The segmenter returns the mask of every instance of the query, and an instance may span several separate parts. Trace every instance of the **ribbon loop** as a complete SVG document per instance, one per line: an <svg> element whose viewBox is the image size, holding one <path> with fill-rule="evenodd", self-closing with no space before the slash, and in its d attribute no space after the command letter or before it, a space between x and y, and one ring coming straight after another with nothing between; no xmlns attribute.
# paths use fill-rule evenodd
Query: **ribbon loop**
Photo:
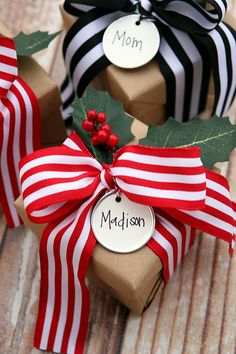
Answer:
<svg viewBox="0 0 236 354"><path fill-rule="evenodd" d="M109 1L105 0L98 0L100 1L94 0L69 0L64 2L64 9L69 13L73 15L78 15L82 13L82 12L86 12L89 11L94 8L102 9L108 11L121 11L128 12L135 11L136 5L131 2L133 1L127 0L118 0L120 1L114 0Z"/></svg>
<svg viewBox="0 0 236 354"><path fill-rule="evenodd" d="M70 209L70 211L80 204L83 199L93 195L100 182L99 174L102 170L102 166L91 156L87 149L82 151L83 145L77 143L78 139L72 132L71 138L68 138L62 146L49 148L41 151L37 151L32 155L24 157L20 163L20 178L22 186L25 207L30 219L35 222L44 223L66 215ZM47 149L47 155L43 154Z"/></svg>
<svg viewBox="0 0 236 354"><path fill-rule="evenodd" d="M105 188L109 190L115 188L115 181L113 176L112 175L112 174L110 166L104 163L102 165L103 169L104 168L100 175L101 181L104 187Z"/></svg>
<svg viewBox="0 0 236 354"><path fill-rule="evenodd" d="M118 153L116 154L111 168L112 174L115 177L118 188L130 199L139 203L152 206L188 209L197 209L204 206L206 193L206 180L205 171L200 158L200 149L196 147L194 148L157 148L135 145L131 145L120 149Z"/></svg>
<svg viewBox="0 0 236 354"><path fill-rule="evenodd" d="M221 22L225 14L227 7L227 3L223 0L211 1L207 1L205 8L193 0L161 0L157 1L153 0L141 0L137 1L125 0L118 1L94 0L66 0L64 4L65 11L77 16L81 12L86 12L96 8L114 12L116 11L129 12L131 13L136 11L143 15L150 15L160 20L167 25L177 28L189 33L196 33L196 29L200 33L204 33L213 29ZM188 24L192 24L189 28Z"/></svg>
<svg viewBox="0 0 236 354"><path fill-rule="evenodd" d="M138 11L140 14L147 15L151 14L153 8L152 3L151 1L147 0L140 0L138 3Z"/></svg>
<svg viewBox="0 0 236 354"><path fill-rule="evenodd" d="M175 28L187 33L194 35L199 34L205 34L210 31L214 29L222 20L225 14L227 7L227 3L224 1L211 1L210 4L206 4L205 8L203 7L195 1L191 0L175 0L167 1L152 1L152 8L153 16L155 17L167 26Z"/></svg>

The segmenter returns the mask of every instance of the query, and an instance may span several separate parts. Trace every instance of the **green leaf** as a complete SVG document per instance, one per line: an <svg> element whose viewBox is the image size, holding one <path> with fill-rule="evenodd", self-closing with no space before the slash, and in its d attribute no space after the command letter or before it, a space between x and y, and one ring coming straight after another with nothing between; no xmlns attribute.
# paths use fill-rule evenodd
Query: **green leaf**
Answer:
<svg viewBox="0 0 236 354"><path fill-rule="evenodd" d="M17 53L20 56L29 56L35 53L48 47L49 44L61 31L51 34L47 32L36 31L28 35L21 32L14 38L14 41Z"/></svg>
<svg viewBox="0 0 236 354"><path fill-rule="evenodd" d="M161 147L184 147L199 146L201 149L201 158L205 166L211 169L216 162L228 161L230 152L236 147L236 125L232 125L229 120L229 118L223 117L213 116L210 120L204 121L197 117L186 123L180 123L170 117L165 124L158 126L150 125L148 131L147 136L138 142L142 145Z"/></svg>
<svg viewBox="0 0 236 354"><path fill-rule="evenodd" d="M118 148L119 148L125 145L133 139L133 135L131 132L131 126L133 119L127 114L123 110L123 105L110 97L109 93L102 91L97 91L93 89L89 88L86 93L86 96L80 99L76 99L72 105L73 111L72 115L73 117L73 127L78 134L83 140L87 147L90 151L96 158L100 162L111 163L113 158L112 152L101 146L96 147L91 144L91 134L84 131L82 127L82 121L87 118L85 113L92 108L98 112L105 112L107 116L107 121L106 123L110 124L112 132L119 136L119 143Z"/></svg>

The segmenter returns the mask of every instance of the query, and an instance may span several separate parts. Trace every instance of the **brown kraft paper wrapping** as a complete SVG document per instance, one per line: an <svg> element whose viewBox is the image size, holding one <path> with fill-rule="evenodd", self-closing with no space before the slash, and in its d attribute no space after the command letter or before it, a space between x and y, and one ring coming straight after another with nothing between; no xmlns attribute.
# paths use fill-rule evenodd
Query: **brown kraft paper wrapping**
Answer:
<svg viewBox="0 0 236 354"><path fill-rule="evenodd" d="M161 271L162 267L161 260L146 246L135 252L127 254L119 254L107 250L97 243L93 253L88 271L88 275L91 280L96 282L98 286L128 307L134 313L139 314L149 305L159 287L163 285ZM15 206L25 225L31 229L37 236L40 239L46 225L32 223L27 216L24 207L22 197L19 197L15 203ZM134 119L132 126L132 132L139 138L146 136L147 126Z"/></svg>
<svg viewBox="0 0 236 354"><path fill-rule="evenodd" d="M125 111L140 120L146 124L159 124L164 121L166 100L166 87L164 78L160 71L156 62L152 61L151 62L140 68L129 70L119 68L113 65L109 66L98 75L92 84L96 89L108 91L113 98L119 101L123 102ZM205 110L200 114L204 118L209 118L211 114L211 110L213 105L214 89L213 82L211 79ZM61 11L66 32L72 25L75 22L76 18L65 12L61 6ZM224 20L236 29L236 19L229 13L225 16Z"/></svg>
<svg viewBox="0 0 236 354"><path fill-rule="evenodd" d="M41 142L43 146L55 145L64 141L66 137L66 133L63 121L61 117L60 109L61 103L59 92L57 86L39 64L31 57L18 57L19 74L26 82L32 89L36 95L38 99L40 109L41 121ZM11 36L6 28L0 23L0 33L1 33L7 36Z"/></svg>

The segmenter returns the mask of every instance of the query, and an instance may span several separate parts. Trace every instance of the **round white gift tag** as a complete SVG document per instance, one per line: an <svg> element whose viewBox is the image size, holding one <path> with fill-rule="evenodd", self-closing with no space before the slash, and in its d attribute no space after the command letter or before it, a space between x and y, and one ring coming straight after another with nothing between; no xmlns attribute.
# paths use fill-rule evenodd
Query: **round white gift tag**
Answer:
<svg viewBox="0 0 236 354"><path fill-rule="evenodd" d="M122 253L126 253L134 251L140 248L146 244L153 234L155 226L155 216L151 207L132 202L122 193L118 197L116 192L112 191L103 196L94 207L91 218L91 223L92 229L97 240L104 247L112 251Z"/></svg>
<svg viewBox="0 0 236 354"><path fill-rule="evenodd" d="M125 16L111 23L106 30L103 37L103 47L106 57L116 66L129 69L139 67L149 62L156 54L160 45L160 37L159 32L154 23L148 19L143 19L139 21L141 15L134 14Z"/></svg>

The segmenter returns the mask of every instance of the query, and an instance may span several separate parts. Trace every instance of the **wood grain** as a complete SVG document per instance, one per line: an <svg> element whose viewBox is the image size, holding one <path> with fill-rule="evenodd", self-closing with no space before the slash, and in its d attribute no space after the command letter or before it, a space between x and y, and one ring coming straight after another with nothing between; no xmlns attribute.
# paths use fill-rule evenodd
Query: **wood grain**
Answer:
<svg viewBox="0 0 236 354"><path fill-rule="evenodd" d="M28 33L39 30L53 32L63 29L62 20L58 7L63 2L60 0L40 0L36 1L32 0L16 0L12 1L4 0L0 0L0 19L3 24L8 27L12 35L17 35L21 31ZM54 56L60 39L59 37L50 44L50 50L44 50L34 56L47 72L50 72L54 61Z"/></svg>
<svg viewBox="0 0 236 354"><path fill-rule="evenodd" d="M142 316L136 316L132 314L122 305L91 284L91 307L89 328L85 350L85 354L207 354L215 353L230 354L236 353L236 302L235 298L236 290L236 257L229 259L227 245L223 242L219 241L208 235L204 234L198 237L197 241L186 257L183 265L178 269L165 288L160 290L149 307ZM42 352L33 348L33 331L37 309L39 283L38 246L37 241L30 231L23 227L6 231L4 219L0 214L0 354L38 354ZM30 0L0 0L0 19L10 30L15 35L22 29L27 32L39 29L54 31L62 27L62 23L58 6L63 1L55 0L42 0L38 1ZM64 76L63 62L61 55L62 37L57 39L49 49L37 55L37 59L59 84ZM222 172L229 178L233 197L236 201L236 150L231 157L230 163L221 165ZM231 121L236 121L236 100L230 112ZM236 16L236 1L231 0L228 5Z"/></svg>
<svg viewBox="0 0 236 354"><path fill-rule="evenodd" d="M0 253L3 246L3 241L6 231L6 222L5 218L2 214L2 212L0 209Z"/></svg>
<svg viewBox="0 0 236 354"><path fill-rule="evenodd" d="M32 347L32 329L35 319L38 290L38 273L37 250L37 241L30 231L23 227L10 231L8 231L4 240L4 247L0 259L0 267L1 271L0 284L1 293L0 300L0 324L0 343L1 353L29 353Z"/></svg>

